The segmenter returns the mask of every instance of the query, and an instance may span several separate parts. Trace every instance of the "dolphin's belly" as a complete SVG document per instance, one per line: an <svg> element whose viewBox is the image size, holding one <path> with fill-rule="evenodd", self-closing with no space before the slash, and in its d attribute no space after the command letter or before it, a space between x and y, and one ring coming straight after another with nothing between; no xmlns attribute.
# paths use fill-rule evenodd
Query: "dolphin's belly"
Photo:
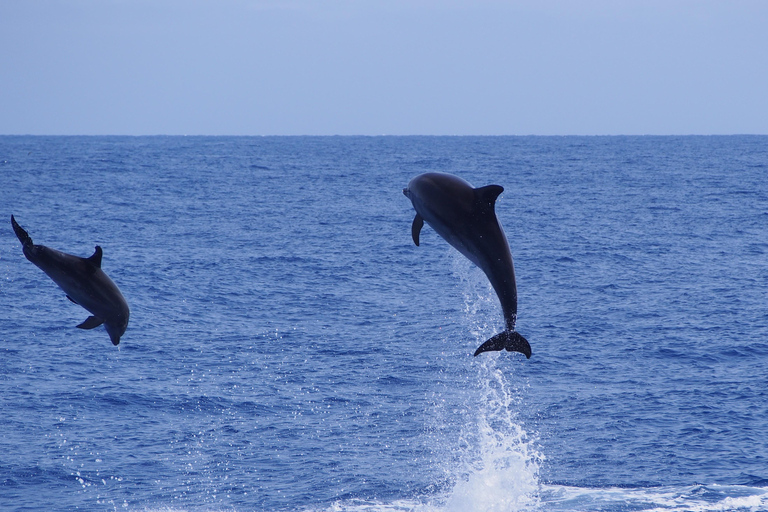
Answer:
<svg viewBox="0 0 768 512"><path fill-rule="evenodd" d="M49 266L45 268L41 267L45 272L64 292L69 298L94 315L104 320L120 315L126 316L127 306L125 300L116 285L99 269L85 271L91 275L83 275L83 273L73 272L71 268L66 271L56 266Z"/></svg>
<svg viewBox="0 0 768 512"><path fill-rule="evenodd" d="M471 244L468 243L467 237L457 233L455 229L451 227L441 219L432 214L430 210L426 208L419 208L417 211L428 225L441 237L476 265L482 268L481 262L476 255Z"/></svg>
<svg viewBox="0 0 768 512"><path fill-rule="evenodd" d="M514 325L517 312L517 295L513 261L507 240L500 228L479 231L471 230L463 231L455 229L455 226L449 226L436 217L423 217L427 223L443 238L453 247L483 271L490 282L500 302L505 319L508 325Z"/></svg>
<svg viewBox="0 0 768 512"><path fill-rule="evenodd" d="M96 316L105 320L117 317L126 317L128 312L127 305L122 295L114 284L103 272L99 271L102 274L93 280L95 281L85 284L79 292L83 302L78 302L86 309ZM77 300L73 295L73 299Z"/></svg>

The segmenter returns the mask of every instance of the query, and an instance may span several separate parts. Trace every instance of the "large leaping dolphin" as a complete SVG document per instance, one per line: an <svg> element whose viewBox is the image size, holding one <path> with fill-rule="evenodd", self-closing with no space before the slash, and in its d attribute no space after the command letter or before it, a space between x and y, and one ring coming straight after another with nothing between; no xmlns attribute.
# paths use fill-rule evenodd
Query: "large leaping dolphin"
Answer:
<svg viewBox="0 0 768 512"><path fill-rule="evenodd" d="M129 307L115 283L101 270L102 248L96 245L94 254L88 258L83 258L61 252L42 245L35 245L27 232L17 223L12 214L11 221L14 231L22 244L25 257L46 273L66 294L69 299L89 311L92 315L76 327L84 329L92 329L104 323L113 345L118 345L129 321Z"/></svg>
<svg viewBox="0 0 768 512"><path fill-rule="evenodd" d="M496 199L504 191L503 187L496 185L474 188L467 182L453 175L441 173L426 173L413 178L402 192L411 200L416 213L412 226L412 237L418 247L420 231L425 221L446 241L484 271L499 298L506 323L506 330L494 336L482 344L475 352L475 356L486 351L499 351L503 349L520 352L530 359L531 349L527 340L515 330L517 311L517 294L513 262L508 242L496 216L494 208Z"/></svg>

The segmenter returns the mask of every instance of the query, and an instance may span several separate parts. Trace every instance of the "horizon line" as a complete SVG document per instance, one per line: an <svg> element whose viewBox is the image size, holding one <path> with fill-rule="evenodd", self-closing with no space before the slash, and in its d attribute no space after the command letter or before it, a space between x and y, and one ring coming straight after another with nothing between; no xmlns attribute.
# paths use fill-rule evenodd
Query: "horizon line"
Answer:
<svg viewBox="0 0 768 512"><path fill-rule="evenodd" d="M319 137L368 137L372 138L381 137L509 137L723 137L746 136L768 136L768 133L673 133L659 134L655 133L597 134L464 134L348 134L169 134L165 133L145 134L90 134L86 133L78 134L68 134L0 133L0 137L137 137L228 137L232 138L237 137Z"/></svg>

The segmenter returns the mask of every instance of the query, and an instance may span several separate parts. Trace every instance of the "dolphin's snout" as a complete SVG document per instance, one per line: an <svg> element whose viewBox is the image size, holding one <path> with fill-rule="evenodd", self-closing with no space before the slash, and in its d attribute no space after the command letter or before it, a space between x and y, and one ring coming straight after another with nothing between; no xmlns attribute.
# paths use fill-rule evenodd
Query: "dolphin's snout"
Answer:
<svg viewBox="0 0 768 512"><path fill-rule="evenodd" d="M403 193L405 196L410 198L409 190L408 188L404 188L403 191Z"/></svg>

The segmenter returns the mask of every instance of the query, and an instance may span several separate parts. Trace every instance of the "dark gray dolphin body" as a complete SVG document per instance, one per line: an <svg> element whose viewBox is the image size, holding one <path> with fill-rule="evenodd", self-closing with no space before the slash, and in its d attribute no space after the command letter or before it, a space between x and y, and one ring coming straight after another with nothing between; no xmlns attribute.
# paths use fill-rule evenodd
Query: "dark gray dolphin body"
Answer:
<svg viewBox="0 0 768 512"><path fill-rule="evenodd" d="M412 237L418 247L420 231L425 221L446 241L485 272L499 299L506 324L506 330L489 339L478 348L474 355L487 351L498 351L503 349L520 352L530 359L531 349L527 340L515 330L517 311L517 293L513 262L508 242L495 214L495 201L504 189L498 185L490 185L475 189L467 182L453 175L440 173L426 173L413 178L402 192L411 200L416 213L412 227Z"/></svg>
<svg viewBox="0 0 768 512"><path fill-rule="evenodd" d="M76 327L84 329L93 329L103 323L114 345L118 345L129 321L129 308L123 296L115 284L101 269L102 249L96 245L94 254L88 258L83 258L61 252L42 245L35 245L27 232L11 217L11 223L16 234L22 244L25 257L46 273L66 294L69 299L89 311L92 315Z"/></svg>

